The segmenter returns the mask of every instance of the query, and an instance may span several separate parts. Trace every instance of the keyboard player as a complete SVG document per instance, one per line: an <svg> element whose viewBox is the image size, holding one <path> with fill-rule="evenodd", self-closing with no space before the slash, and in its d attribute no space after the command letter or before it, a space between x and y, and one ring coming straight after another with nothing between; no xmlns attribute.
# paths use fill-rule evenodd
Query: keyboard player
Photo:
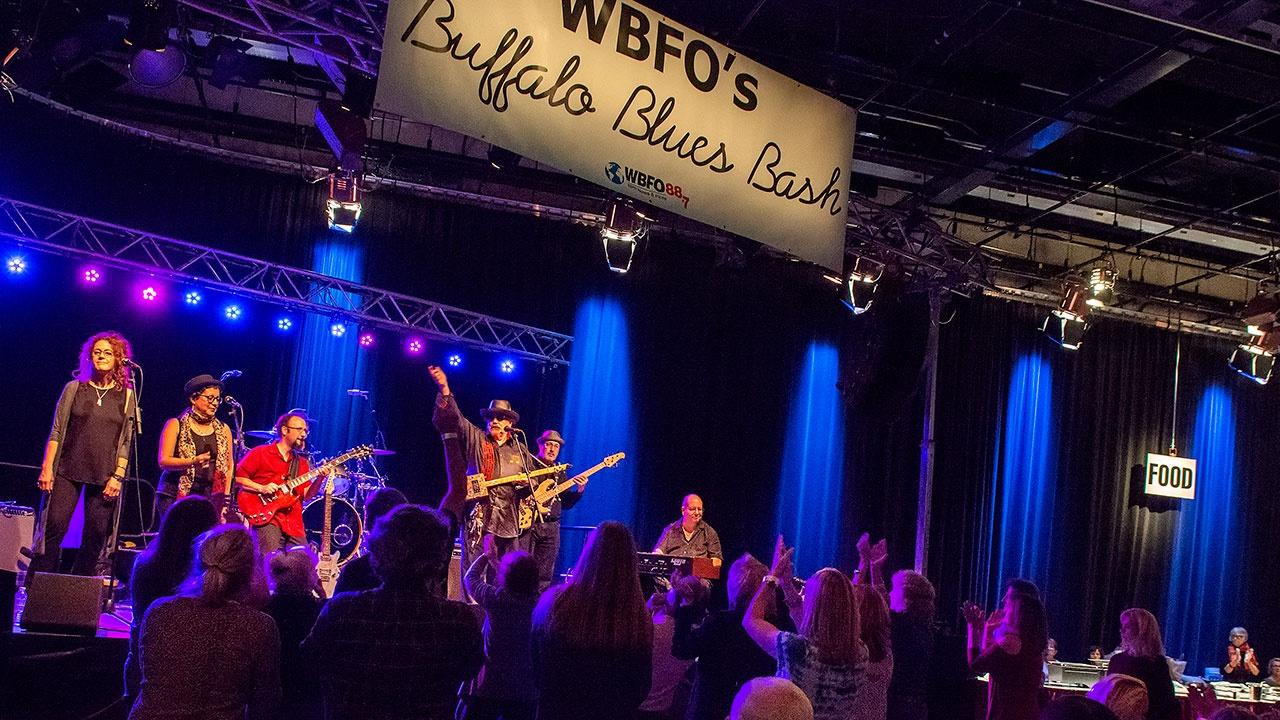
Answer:
<svg viewBox="0 0 1280 720"><path fill-rule="evenodd" d="M665 527L653 552L668 555L693 558L707 557L721 559L723 558L719 537L715 530L703 520L703 500L697 494L690 494L683 499L681 509L681 518Z"/></svg>

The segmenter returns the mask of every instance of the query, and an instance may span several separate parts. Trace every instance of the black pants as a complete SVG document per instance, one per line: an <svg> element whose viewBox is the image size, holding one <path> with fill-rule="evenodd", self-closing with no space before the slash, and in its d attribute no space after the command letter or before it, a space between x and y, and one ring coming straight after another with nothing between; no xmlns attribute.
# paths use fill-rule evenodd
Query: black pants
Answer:
<svg viewBox="0 0 1280 720"><path fill-rule="evenodd" d="M77 503L82 493L84 497L84 522L81 544L72 569L72 575L108 575L109 570L104 546L109 536L117 500L103 497L104 486L69 481L55 477L51 491L42 496L42 507L44 548L42 553L33 557L29 567L32 572L57 573L60 568L61 548Z"/></svg>
<svg viewBox="0 0 1280 720"><path fill-rule="evenodd" d="M554 571L560 545L560 520L540 522L535 521L526 533L528 550L534 559L538 567L540 591L544 591L554 582Z"/></svg>
<svg viewBox="0 0 1280 720"><path fill-rule="evenodd" d="M261 555L265 557L276 550L306 544L306 539L294 537L286 534L280 526L274 523L270 523L254 529L258 540Z"/></svg>

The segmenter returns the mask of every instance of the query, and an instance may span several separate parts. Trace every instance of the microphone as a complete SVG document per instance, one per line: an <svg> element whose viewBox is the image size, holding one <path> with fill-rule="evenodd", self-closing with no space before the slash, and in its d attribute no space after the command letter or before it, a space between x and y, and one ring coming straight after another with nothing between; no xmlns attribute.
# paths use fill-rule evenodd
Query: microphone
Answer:
<svg viewBox="0 0 1280 720"><path fill-rule="evenodd" d="M225 395L222 399L222 403L229 405L239 407L240 405L234 397L229 395Z"/></svg>
<svg viewBox="0 0 1280 720"><path fill-rule="evenodd" d="M234 370L228 370L221 374L220 379L219 377L220 382L225 382L229 378L242 376L242 371L233 369Z"/></svg>
<svg viewBox="0 0 1280 720"><path fill-rule="evenodd" d="M139 365L130 358L121 358L120 364L125 367L139 367Z"/></svg>
<svg viewBox="0 0 1280 720"><path fill-rule="evenodd" d="M370 398L369 397L369 391L360 389L355 388L347 390L347 395L351 397L358 397L366 399Z"/></svg>

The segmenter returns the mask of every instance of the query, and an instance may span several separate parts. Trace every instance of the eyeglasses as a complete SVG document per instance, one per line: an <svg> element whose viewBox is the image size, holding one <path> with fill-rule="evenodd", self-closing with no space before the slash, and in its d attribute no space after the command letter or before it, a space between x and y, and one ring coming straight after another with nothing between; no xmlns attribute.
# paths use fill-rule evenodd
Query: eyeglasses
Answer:
<svg viewBox="0 0 1280 720"><path fill-rule="evenodd" d="M308 432L308 428L304 427L284 426L283 429L286 430L291 430L304 433Z"/></svg>
<svg viewBox="0 0 1280 720"><path fill-rule="evenodd" d="M220 396L202 395L197 396L202 399L211 404L215 405L220 404L222 400Z"/></svg>
<svg viewBox="0 0 1280 720"><path fill-rule="evenodd" d="M114 357L115 355L114 351L110 350L99 350L95 349L90 352L93 357Z"/></svg>

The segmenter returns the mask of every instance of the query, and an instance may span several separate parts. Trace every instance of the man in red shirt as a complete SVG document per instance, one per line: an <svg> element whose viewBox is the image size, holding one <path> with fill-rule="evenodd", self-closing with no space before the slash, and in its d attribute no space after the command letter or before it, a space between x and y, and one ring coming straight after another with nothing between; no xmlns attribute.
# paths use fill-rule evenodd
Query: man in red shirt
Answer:
<svg viewBox="0 0 1280 720"><path fill-rule="evenodd" d="M275 429L280 439L274 443L253 448L240 462L236 469L236 482L241 489L257 493L275 493L290 478L304 475L310 470L307 458L298 452L304 448L308 430L307 418L295 413L287 413L277 420ZM303 520L303 502L298 502L277 512L268 524L255 528L261 550L264 556L281 548L305 544L305 530ZM314 494L320 484L313 482L308 486L294 489L294 494L301 494L303 501Z"/></svg>

